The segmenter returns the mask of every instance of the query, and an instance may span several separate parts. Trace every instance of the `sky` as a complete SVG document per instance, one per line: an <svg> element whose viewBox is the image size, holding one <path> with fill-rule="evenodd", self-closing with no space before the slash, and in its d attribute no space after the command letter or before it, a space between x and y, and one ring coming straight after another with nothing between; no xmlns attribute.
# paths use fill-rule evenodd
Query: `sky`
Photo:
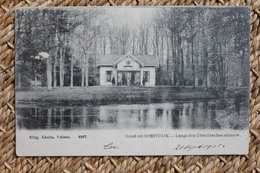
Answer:
<svg viewBox="0 0 260 173"><path fill-rule="evenodd" d="M116 17L119 21L123 19L128 20L128 22L132 23L133 24L139 24L143 21L147 21L147 22L153 19L154 15L156 15L158 8L154 8L136 7L117 7L116 9L114 8L106 8L106 13Z"/></svg>

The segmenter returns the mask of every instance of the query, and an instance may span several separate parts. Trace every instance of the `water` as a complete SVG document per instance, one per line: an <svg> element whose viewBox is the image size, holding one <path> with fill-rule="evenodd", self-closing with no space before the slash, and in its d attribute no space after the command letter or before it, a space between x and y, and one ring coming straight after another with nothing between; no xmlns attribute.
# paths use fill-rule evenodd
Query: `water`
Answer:
<svg viewBox="0 0 260 173"><path fill-rule="evenodd" d="M162 103L140 104L117 104L109 105L87 106L83 105L71 106L50 106L35 104L27 105L17 104L17 124L20 129L157 129L224 129L228 128L235 129L242 129L247 127L247 112L242 105L239 111L239 115L233 104L234 100L217 101L219 100L212 100L208 101L196 101L182 102Z"/></svg>

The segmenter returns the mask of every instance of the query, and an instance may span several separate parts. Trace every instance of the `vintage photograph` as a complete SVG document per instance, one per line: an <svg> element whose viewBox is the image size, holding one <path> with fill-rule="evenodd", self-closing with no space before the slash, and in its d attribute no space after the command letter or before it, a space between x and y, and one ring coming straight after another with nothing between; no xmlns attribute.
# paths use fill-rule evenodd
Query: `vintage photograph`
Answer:
<svg viewBox="0 0 260 173"><path fill-rule="evenodd" d="M249 105L249 13L248 7L151 7L147 8L119 7L79 7L75 8L18 8L15 12L16 57L15 61L16 87L16 107L17 131L22 130L107 130L180 129L220 129L243 130L248 129Z"/></svg>

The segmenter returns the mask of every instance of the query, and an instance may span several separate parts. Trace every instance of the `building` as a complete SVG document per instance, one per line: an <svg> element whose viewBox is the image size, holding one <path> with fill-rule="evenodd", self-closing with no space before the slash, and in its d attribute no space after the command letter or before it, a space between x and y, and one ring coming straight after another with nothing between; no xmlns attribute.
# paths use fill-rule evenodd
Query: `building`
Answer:
<svg viewBox="0 0 260 173"><path fill-rule="evenodd" d="M155 86L155 70L158 65L158 61L155 56L147 55L132 55L126 54L128 55L97 55L97 66L99 69L100 85L103 86L116 85L121 86L125 85L130 86L130 85L137 86L141 85L144 86Z"/></svg>

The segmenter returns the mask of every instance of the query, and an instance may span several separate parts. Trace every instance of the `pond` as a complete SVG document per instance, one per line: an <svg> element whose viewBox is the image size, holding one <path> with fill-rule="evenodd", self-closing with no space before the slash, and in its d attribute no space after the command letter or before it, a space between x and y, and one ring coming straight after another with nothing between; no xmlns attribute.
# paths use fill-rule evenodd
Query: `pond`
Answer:
<svg viewBox="0 0 260 173"><path fill-rule="evenodd" d="M190 101L179 101L168 103L133 104L117 104L92 106L84 105L49 105L31 104L29 105L17 104L16 110L17 116L17 126L21 129L101 129L242 129L247 128L248 120L248 112L246 109L246 103L240 103L239 109L234 106L234 102L231 98L226 100Z"/></svg>

